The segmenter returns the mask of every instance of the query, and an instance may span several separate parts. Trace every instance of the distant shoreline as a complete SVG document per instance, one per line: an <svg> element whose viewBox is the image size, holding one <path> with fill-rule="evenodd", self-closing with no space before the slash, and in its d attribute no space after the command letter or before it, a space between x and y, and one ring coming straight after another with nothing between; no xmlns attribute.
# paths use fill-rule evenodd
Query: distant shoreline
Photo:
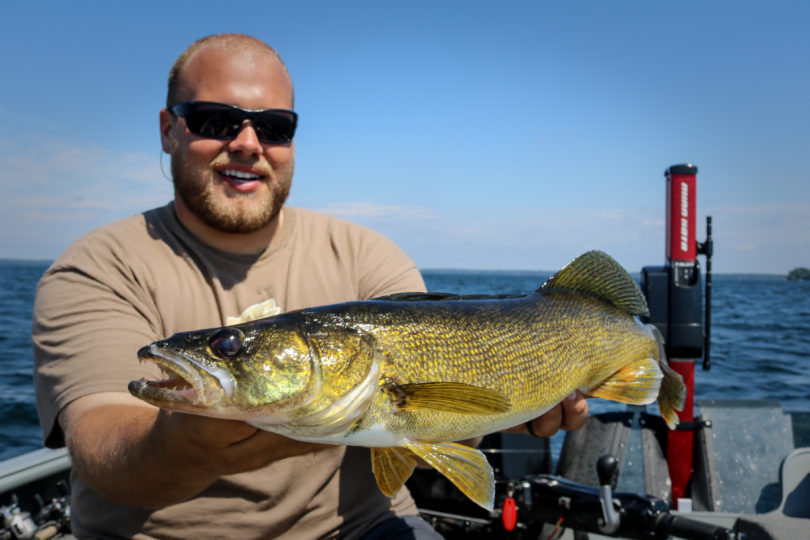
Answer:
<svg viewBox="0 0 810 540"><path fill-rule="evenodd" d="M0 264L15 264L38 265L50 265L54 260L24 259L0 258Z"/></svg>
<svg viewBox="0 0 810 540"><path fill-rule="evenodd" d="M549 276L557 272L553 270L509 270L475 269L443 268L420 268L420 272L434 274L478 274L482 273L493 274L508 276L528 276L545 275ZM787 280L787 274L767 273L724 272L712 272L712 277L720 277L746 279L757 278ZM631 272L631 276L640 277L640 272Z"/></svg>
<svg viewBox="0 0 810 540"><path fill-rule="evenodd" d="M439 274L471 274L482 273L495 274L507 276L523 276L550 275L554 274L557 270L495 269L475 269L453 268L420 268L420 272L424 273ZM760 277L771 279L787 279L787 271L783 274L771 273L717 272L713 272L712 276L737 277L741 278ZM20 264L23 265L49 265L54 261L50 260L26 259L0 258L0 265ZM638 272L629 272L636 278L640 273Z"/></svg>

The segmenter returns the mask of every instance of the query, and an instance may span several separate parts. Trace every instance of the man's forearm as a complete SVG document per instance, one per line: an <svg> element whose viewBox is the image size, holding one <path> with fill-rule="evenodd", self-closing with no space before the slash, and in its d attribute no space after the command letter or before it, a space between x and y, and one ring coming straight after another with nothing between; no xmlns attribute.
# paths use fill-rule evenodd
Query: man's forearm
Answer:
<svg viewBox="0 0 810 540"><path fill-rule="evenodd" d="M255 470L279 459L318 451L324 445L297 441L256 428L240 421L219 419L161 410L145 404L124 393L101 393L80 398L66 407L60 418L77 472L90 487L109 500L123 504L144 508L157 508L180 502L198 494L221 476Z"/></svg>
<svg viewBox="0 0 810 540"><path fill-rule="evenodd" d="M82 415L68 433L68 444L74 466L81 477L90 487L109 500L122 504L144 508L158 508L185 500L199 493L215 480L216 476L186 458L172 455L171 445L161 446L154 429L158 413L157 409L124 405L111 405L101 408L95 408Z"/></svg>

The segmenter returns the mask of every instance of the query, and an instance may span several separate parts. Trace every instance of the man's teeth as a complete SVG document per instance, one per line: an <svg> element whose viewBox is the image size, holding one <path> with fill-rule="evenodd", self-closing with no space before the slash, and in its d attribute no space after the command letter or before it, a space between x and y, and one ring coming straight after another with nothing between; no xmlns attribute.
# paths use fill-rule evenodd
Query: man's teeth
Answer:
<svg viewBox="0 0 810 540"><path fill-rule="evenodd" d="M261 177L255 174L234 170L224 170L219 173L221 174L239 180L247 181L259 179Z"/></svg>

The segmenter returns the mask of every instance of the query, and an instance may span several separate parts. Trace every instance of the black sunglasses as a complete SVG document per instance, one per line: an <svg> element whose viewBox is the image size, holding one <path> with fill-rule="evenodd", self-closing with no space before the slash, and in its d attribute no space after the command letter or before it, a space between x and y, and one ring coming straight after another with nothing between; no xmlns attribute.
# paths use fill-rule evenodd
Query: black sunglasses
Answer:
<svg viewBox="0 0 810 540"><path fill-rule="evenodd" d="M208 138L227 140L235 139L242 129L246 120L250 120L252 126L259 140L264 143L277 144L284 144L292 141L297 125L297 113L284 109L260 109L252 110L217 102L191 101L174 105L170 110L174 115L184 118L189 131L196 135Z"/></svg>

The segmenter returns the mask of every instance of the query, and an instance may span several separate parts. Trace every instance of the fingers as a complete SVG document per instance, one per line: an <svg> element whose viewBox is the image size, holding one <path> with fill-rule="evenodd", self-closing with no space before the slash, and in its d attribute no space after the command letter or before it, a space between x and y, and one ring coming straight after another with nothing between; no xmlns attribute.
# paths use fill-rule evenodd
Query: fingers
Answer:
<svg viewBox="0 0 810 540"><path fill-rule="evenodd" d="M526 432L536 437L548 437L557 433L563 421L563 409L562 404L559 404L539 417L525 423Z"/></svg>
<svg viewBox="0 0 810 540"><path fill-rule="evenodd" d="M319 444L296 441L279 435L262 430L241 421L221 419L161 410L155 425L172 444L194 463L215 475L232 474L256 469L278 459L310 453L324 447Z"/></svg>
<svg viewBox="0 0 810 540"><path fill-rule="evenodd" d="M522 425L516 426L505 431L516 433L527 433L537 437L547 437L552 436L560 430L575 430L580 428L585 424L588 414L588 404L585 396L578 391L575 391L560 403L542 415Z"/></svg>
<svg viewBox="0 0 810 540"><path fill-rule="evenodd" d="M240 442L254 435L258 430L254 427L240 421L220 419L176 412L171 412L161 409L156 420L156 429L160 430L173 438L182 438L205 449L223 449Z"/></svg>
<svg viewBox="0 0 810 540"><path fill-rule="evenodd" d="M325 445L294 440L283 436L262 430L258 430L255 434L240 442L233 445L227 449L228 462L234 472L242 472L262 467L274 461L293 456L313 453L325 447Z"/></svg>
<svg viewBox="0 0 810 540"><path fill-rule="evenodd" d="M576 430L582 427L587 420L588 412L588 402L584 395L578 391L576 391L570 395L561 403L562 411L562 419L559 428L565 430Z"/></svg>

